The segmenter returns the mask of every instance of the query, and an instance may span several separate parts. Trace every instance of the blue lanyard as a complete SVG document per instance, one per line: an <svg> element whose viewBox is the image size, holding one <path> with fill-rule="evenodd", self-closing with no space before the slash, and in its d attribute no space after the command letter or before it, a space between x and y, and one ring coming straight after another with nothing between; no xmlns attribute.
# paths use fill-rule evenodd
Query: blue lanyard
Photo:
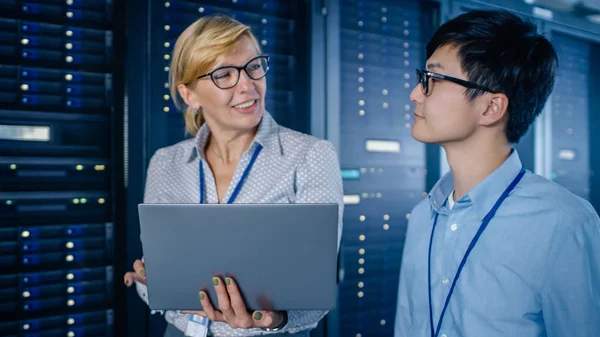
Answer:
<svg viewBox="0 0 600 337"><path fill-rule="evenodd" d="M262 149L262 145L258 144L250 161L248 165L243 173L230 198L227 203L229 204L233 204L238 195L244 183L256 160ZM199 190L200 196L200 204L205 204L204 194L205 195L204 189L205 191L204 173L202 160L199 160L199 180L200 186Z"/></svg>
<svg viewBox="0 0 600 337"><path fill-rule="evenodd" d="M499 198L491 209L484 218L476 234L472 240L465 254L462 259L452 283L450 290L446 298L437 326L437 330L434 330L433 323L433 314L431 294L431 252L434 233L439 213L436 213L433 224L429 246L428 269L428 279L429 309L431 336L433 337L437 337L441 328L443 318L458 279L469 255L473 248L500 206L520 181L524 175L526 171L523 166L519 173Z"/></svg>

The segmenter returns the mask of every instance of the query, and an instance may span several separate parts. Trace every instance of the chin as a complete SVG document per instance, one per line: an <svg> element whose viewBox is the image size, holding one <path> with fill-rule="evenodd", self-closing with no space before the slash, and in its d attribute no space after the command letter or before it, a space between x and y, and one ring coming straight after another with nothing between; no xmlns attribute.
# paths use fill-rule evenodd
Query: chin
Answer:
<svg viewBox="0 0 600 337"><path fill-rule="evenodd" d="M428 132L422 128L413 124L411 131L412 138L420 142L428 144L437 143L435 137L434 137Z"/></svg>
<svg viewBox="0 0 600 337"><path fill-rule="evenodd" d="M257 111L251 114L246 114L241 116L237 116L232 122L231 124L235 125L235 128L241 130L245 129L249 129L257 127L260 123L264 114L264 111Z"/></svg>

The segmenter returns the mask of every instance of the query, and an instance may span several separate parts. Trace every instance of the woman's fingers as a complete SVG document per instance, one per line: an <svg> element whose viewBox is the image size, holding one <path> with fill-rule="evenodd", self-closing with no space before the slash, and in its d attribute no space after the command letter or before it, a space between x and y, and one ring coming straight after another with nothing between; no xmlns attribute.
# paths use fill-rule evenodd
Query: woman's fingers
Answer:
<svg viewBox="0 0 600 337"><path fill-rule="evenodd" d="M133 267L134 271L141 276L145 278L146 276L145 270L145 266L143 262L139 259L134 262Z"/></svg>
<svg viewBox="0 0 600 337"><path fill-rule="evenodd" d="M134 273L132 272L127 272L124 276L124 282L127 287L129 287L134 284L135 278Z"/></svg>
<svg viewBox="0 0 600 337"><path fill-rule="evenodd" d="M128 287L132 286L135 281L142 283L142 284L146 284L146 278L141 276L138 274L134 272L127 272L124 276L124 282L127 287Z"/></svg>
<svg viewBox="0 0 600 337"><path fill-rule="evenodd" d="M199 295L201 304L204 312L208 318L212 321L220 322L224 322L225 320L221 312L215 310L208 296L204 291L200 291Z"/></svg>
<svg viewBox="0 0 600 337"><path fill-rule="evenodd" d="M234 279L228 276L225 280L225 284L229 297L230 303L234 313L237 317L250 316L246 308L245 304L238 287Z"/></svg>

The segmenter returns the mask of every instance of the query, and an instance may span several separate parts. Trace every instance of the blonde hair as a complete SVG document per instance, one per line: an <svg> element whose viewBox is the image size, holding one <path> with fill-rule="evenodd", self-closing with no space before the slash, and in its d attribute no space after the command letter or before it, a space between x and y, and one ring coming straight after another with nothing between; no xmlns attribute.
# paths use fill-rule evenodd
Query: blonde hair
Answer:
<svg viewBox="0 0 600 337"><path fill-rule="evenodd" d="M213 15L200 18L184 30L178 38L174 47L170 69L169 80L171 96L177 108L184 113L186 132L195 137L204 121L201 113L195 113L194 108L187 105L178 93L177 86L181 84L188 86L193 84L197 77L211 71L220 56L228 52L238 40L246 35L256 46L257 52L260 53L260 47L249 27L230 17L222 15Z"/></svg>

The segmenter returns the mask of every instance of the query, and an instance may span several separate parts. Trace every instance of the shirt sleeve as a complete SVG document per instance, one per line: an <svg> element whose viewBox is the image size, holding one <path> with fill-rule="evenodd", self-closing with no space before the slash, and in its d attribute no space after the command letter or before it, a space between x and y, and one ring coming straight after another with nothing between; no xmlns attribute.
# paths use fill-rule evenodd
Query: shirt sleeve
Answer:
<svg viewBox="0 0 600 337"><path fill-rule="evenodd" d="M162 173L164 170L163 165L164 161L163 150L159 148L152 157L148 166L144 194L144 203L158 203L159 199ZM147 286L136 281L136 290L140 298L148 305L149 303L147 291ZM169 321L169 317L172 317L175 312L166 316L168 321L172 323L174 322ZM165 313L162 311L157 311L153 310L151 314L158 313ZM184 325L182 329L186 329ZM185 315L182 315L185 319Z"/></svg>
<svg viewBox="0 0 600 337"><path fill-rule="evenodd" d="M580 336L600 336L600 219L595 216L586 220L581 224L573 228L568 234L564 236L559 248L550 254L549 264L543 281L542 296L542 313L548 337L567 336L578 337Z"/></svg>
<svg viewBox="0 0 600 337"><path fill-rule="evenodd" d="M144 203L159 203L159 197L161 189L162 179L164 169L163 165L165 160L162 149L158 149L152 157L148 167L144 195ZM167 322L176 326L180 330L184 333L187 326L188 320L188 315L179 313L171 310L166 311L158 310L152 310L150 314L163 313ZM144 284L136 282L136 290L141 299L149 306L147 286Z"/></svg>
<svg viewBox="0 0 600 337"><path fill-rule="evenodd" d="M159 194L162 174L160 173L163 171L162 164L163 163L162 156L162 151L158 150L152 157L148 166L144 194L144 203L157 203L159 199ZM136 281L136 290L141 299L148 305L147 286Z"/></svg>

